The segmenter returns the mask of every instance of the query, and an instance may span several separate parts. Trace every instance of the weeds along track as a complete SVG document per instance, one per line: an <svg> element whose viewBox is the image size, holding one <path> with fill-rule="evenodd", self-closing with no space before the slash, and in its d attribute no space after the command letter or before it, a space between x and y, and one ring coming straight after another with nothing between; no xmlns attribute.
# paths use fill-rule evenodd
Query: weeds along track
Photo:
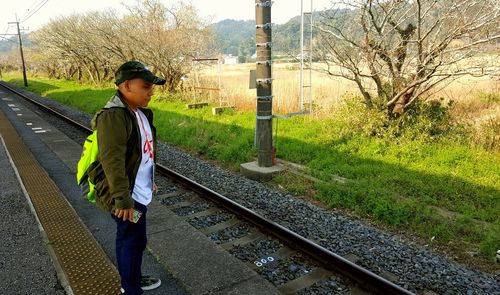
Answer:
<svg viewBox="0 0 500 295"><path fill-rule="evenodd" d="M498 281L479 272L460 268L445 259L405 245L399 240L372 229L365 229L360 223L352 222L306 203L298 204L284 198L276 205L264 201L275 197L257 183L248 184L241 178L227 178L215 168L209 171L205 164L192 165L186 156L167 155L172 148L165 145L159 145L156 183L160 189L156 199L163 205L204 234L215 243L245 263L266 279L274 284L283 294L345 294L355 292L377 293L381 294L444 293L449 290L458 293L474 290L479 294L493 294ZM87 127L89 116L51 102L40 103L41 99L27 93L22 93L9 87L9 91L13 91L57 118L52 119L66 133L77 142L82 142L91 130ZM204 185L205 181L213 181L212 187L221 187L223 195ZM416 265L415 257L428 261L429 265ZM182 173L170 167L182 165ZM451 268L448 282L444 281ZM337 255L333 249L340 249Z"/></svg>

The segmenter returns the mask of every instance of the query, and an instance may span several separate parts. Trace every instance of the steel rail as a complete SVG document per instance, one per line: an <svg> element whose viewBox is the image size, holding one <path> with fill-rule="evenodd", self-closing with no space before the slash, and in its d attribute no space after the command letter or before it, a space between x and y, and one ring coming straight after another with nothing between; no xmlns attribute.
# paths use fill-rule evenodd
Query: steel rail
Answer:
<svg viewBox="0 0 500 295"><path fill-rule="evenodd" d="M381 294L415 294L350 261L313 242L294 232L264 217L220 194L166 167L160 164L156 164L156 170L165 176L169 177L207 198L248 221L259 228L263 231L285 242L292 248L297 249L306 253L320 262L325 268L339 272L348 277L363 287ZM52 109L42 104L11 88L0 82L2 86L48 111L64 119L85 131L90 133L91 129Z"/></svg>
<svg viewBox="0 0 500 295"><path fill-rule="evenodd" d="M92 130L86 126L74 120L55 110L35 100L30 98L26 95L9 86L8 86L2 81L0 81L0 85L5 88L19 96L27 100L48 112L62 118L67 121L73 125L77 126L82 129L89 132L91 134Z"/></svg>

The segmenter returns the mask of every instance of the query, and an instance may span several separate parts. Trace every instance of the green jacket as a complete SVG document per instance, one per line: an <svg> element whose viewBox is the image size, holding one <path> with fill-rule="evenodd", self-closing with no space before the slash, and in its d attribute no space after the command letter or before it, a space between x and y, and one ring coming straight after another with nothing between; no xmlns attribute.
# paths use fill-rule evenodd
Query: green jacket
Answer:
<svg viewBox="0 0 500 295"><path fill-rule="evenodd" d="M96 113L91 123L93 130L97 129L98 143L99 148L98 161L91 165L88 170L89 178L95 185L96 193L96 204L101 208L110 212L114 209L126 209L133 208L134 204L132 197L132 191L134 187L136 177L142 158L142 150L139 126L134 112L126 103L123 99L120 92L118 90L115 95L110 99L102 110ZM147 118L149 122L153 136L153 147L156 152L156 130L153 124L153 114L151 110L140 108Z"/></svg>

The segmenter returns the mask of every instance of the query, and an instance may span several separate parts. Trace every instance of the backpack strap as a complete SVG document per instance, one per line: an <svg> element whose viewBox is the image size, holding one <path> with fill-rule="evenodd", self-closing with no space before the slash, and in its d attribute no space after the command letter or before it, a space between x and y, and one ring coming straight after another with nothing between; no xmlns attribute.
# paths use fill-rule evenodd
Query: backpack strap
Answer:
<svg viewBox="0 0 500 295"><path fill-rule="evenodd" d="M126 120L129 122L127 130L127 138L129 139L131 135L133 127L133 125L127 109L122 107L111 107L109 108L102 108L98 111L96 113L91 121L91 126L92 130L97 130L97 119L99 116L100 115L107 110L115 108L119 108L123 109Z"/></svg>

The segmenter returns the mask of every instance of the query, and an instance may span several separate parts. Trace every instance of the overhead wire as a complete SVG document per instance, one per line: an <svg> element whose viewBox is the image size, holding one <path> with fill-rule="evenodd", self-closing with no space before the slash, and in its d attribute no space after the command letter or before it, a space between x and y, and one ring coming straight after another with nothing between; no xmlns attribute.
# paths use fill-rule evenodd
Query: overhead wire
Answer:
<svg viewBox="0 0 500 295"><path fill-rule="evenodd" d="M42 0L42 2L41 2L37 5L32 10L28 12L28 14L24 19L20 21L20 23L24 22L30 18L32 16L38 12L49 0Z"/></svg>
<svg viewBox="0 0 500 295"><path fill-rule="evenodd" d="M34 0L31 5L27 6L30 8L27 8L23 16L18 19L22 19L26 17L38 4L37 5L38 0ZM17 16L16 17L16 21L18 21Z"/></svg>
<svg viewBox="0 0 500 295"><path fill-rule="evenodd" d="M21 22L27 19L36 13L43 5L46 0L41 0L39 3L38 0L35 0L26 10L23 16L17 20Z"/></svg>
<svg viewBox="0 0 500 295"><path fill-rule="evenodd" d="M0 36L0 38L4 39L5 40L10 42L15 43L17 44L18 43L10 39L6 38L2 36Z"/></svg>
<svg viewBox="0 0 500 295"><path fill-rule="evenodd" d="M43 1L39 3L32 9L27 11L27 13L21 21L20 19L20 22L24 22L30 18L40 10L48 1L49 0L41 0Z"/></svg>
<svg viewBox="0 0 500 295"><path fill-rule="evenodd" d="M40 10L48 1L49 0L43 0L37 4L37 0L36 0L29 6L33 8L31 9L28 8L26 12L22 18L24 19L22 20L18 20L16 16L16 22L19 21L19 23L26 21L28 19ZM7 41L14 43L17 43L13 41L12 40L5 37L7 34L10 28L10 24L8 24L5 33L3 33L0 37L1 38Z"/></svg>
<svg viewBox="0 0 500 295"><path fill-rule="evenodd" d="M7 27L8 28L4 31L6 32L1 35L0 34L0 38L1 38L10 42L15 43L17 42L11 40L11 39L5 37L7 34L10 28L10 24L8 24Z"/></svg>
<svg viewBox="0 0 500 295"><path fill-rule="evenodd" d="M8 22L7 27L5 31L2 35L4 36L8 34L7 33L9 30L11 25L10 25Z"/></svg>

